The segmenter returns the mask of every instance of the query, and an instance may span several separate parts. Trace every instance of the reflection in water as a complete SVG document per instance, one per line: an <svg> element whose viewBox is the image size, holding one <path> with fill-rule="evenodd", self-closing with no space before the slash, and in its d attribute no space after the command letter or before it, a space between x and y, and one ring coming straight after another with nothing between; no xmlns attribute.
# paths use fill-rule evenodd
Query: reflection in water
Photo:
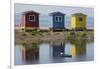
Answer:
<svg viewBox="0 0 100 69"><path fill-rule="evenodd" d="M52 58L51 59L52 55L52 47L50 46L48 45L50 44L44 43L40 45L39 48L39 63L50 63Z"/></svg>
<svg viewBox="0 0 100 69"><path fill-rule="evenodd" d="M93 44L94 43L90 44L92 46L89 46L89 43L88 45L86 40L71 40L70 43L67 43L63 41L63 42L58 41L56 42L54 41L49 43L35 44L37 43L33 44L35 43L29 44L24 44L20 46L18 45L15 46L15 65L19 65L30 64L35 64L50 63L57 63L55 62L59 63L62 62L66 62L81 61L88 61L93 60ZM67 57L61 57L62 52L64 54L68 54L73 56L69 58ZM18 55L20 56L17 56Z"/></svg>
<svg viewBox="0 0 100 69"><path fill-rule="evenodd" d="M23 59L25 59L27 61L34 60L39 58L39 48L36 46L27 46L27 44L25 44L24 47L22 54L23 52Z"/></svg>
<svg viewBox="0 0 100 69"><path fill-rule="evenodd" d="M22 55L23 61L27 62L32 63L32 61L40 59L39 58L39 49L37 44L33 44L27 45L28 44L23 44Z"/></svg>
<svg viewBox="0 0 100 69"><path fill-rule="evenodd" d="M61 42L57 43L59 42L52 42L53 55L54 59L56 57L61 57L61 54L65 53L64 52L65 47L65 43Z"/></svg>
<svg viewBox="0 0 100 69"><path fill-rule="evenodd" d="M78 40L73 40L72 42L71 40L72 47L72 51L71 49L72 55L73 57L77 56L75 57L84 56L86 55L86 40L80 40L82 41Z"/></svg>

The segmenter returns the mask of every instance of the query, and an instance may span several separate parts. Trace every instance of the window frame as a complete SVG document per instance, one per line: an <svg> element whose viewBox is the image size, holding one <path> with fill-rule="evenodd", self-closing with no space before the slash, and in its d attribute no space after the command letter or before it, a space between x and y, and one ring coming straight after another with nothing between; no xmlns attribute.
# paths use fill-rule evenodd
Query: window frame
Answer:
<svg viewBox="0 0 100 69"><path fill-rule="evenodd" d="M55 16L55 22L62 22L62 16Z"/></svg>
<svg viewBox="0 0 100 69"><path fill-rule="evenodd" d="M83 21L83 17L81 16L78 17L78 18L81 23ZM81 17L81 21L80 19Z"/></svg>
<svg viewBox="0 0 100 69"><path fill-rule="evenodd" d="M28 17L29 21L33 21L32 22L36 21L35 18L36 20L35 15L29 15L29 19ZM34 17L34 19L31 19L31 17Z"/></svg>

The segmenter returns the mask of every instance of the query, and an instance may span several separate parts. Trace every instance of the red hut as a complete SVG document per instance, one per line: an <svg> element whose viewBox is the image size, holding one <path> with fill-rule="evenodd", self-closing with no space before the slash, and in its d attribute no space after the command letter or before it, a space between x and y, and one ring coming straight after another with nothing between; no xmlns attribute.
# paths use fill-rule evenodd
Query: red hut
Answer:
<svg viewBox="0 0 100 69"><path fill-rule="evenodd" d="M38 29L39 27L39 13L38 13L34 11L25 11L27 12L23 12L20 26L21 26L21 29Z"/></svg>

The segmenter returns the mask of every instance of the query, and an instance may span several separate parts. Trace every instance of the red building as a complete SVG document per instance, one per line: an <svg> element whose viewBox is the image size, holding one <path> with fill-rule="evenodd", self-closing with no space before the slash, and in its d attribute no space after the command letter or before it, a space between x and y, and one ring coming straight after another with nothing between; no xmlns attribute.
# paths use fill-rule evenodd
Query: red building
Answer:
<svg viewBox="0 0 100 69"><path fill-rule="evenodd" d="M38 29L39 27L39 13L38 13L34 11L25 11L27 12L23 12L22 15L21 20L21 24L20 25L22 29Z"/></svg>

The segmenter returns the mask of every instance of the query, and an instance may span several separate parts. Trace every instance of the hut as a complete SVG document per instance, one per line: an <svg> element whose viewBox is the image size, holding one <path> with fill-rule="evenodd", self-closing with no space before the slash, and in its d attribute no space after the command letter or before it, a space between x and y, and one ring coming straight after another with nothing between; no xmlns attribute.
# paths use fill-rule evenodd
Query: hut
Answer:
<svg viewBox="0 0 100 69"><path fill-rule="evenodd" d="M53 25L52 30L65 30L64 24L65 22L65 14L60 12L54 12L49 14L51 15L49 16L52 16L52 21Z"/></svg>
<svg viewBox="0 0 100 69"><path fill-rule="evenodd" d="M72 14L71 19L71 26L73 30L78 30L79 31L86 30L86 25L87 19L87 15L86 15L82 13L74 13L76 14Z"/></svg>
<svg viewBox="0 0 100 69"><path fill-rule="evenodd" d="M21 22L20 27L21 25L21 29L38 29L39 27L39 13L38 13L34 11L27 11L22 13Z"/></svg>

